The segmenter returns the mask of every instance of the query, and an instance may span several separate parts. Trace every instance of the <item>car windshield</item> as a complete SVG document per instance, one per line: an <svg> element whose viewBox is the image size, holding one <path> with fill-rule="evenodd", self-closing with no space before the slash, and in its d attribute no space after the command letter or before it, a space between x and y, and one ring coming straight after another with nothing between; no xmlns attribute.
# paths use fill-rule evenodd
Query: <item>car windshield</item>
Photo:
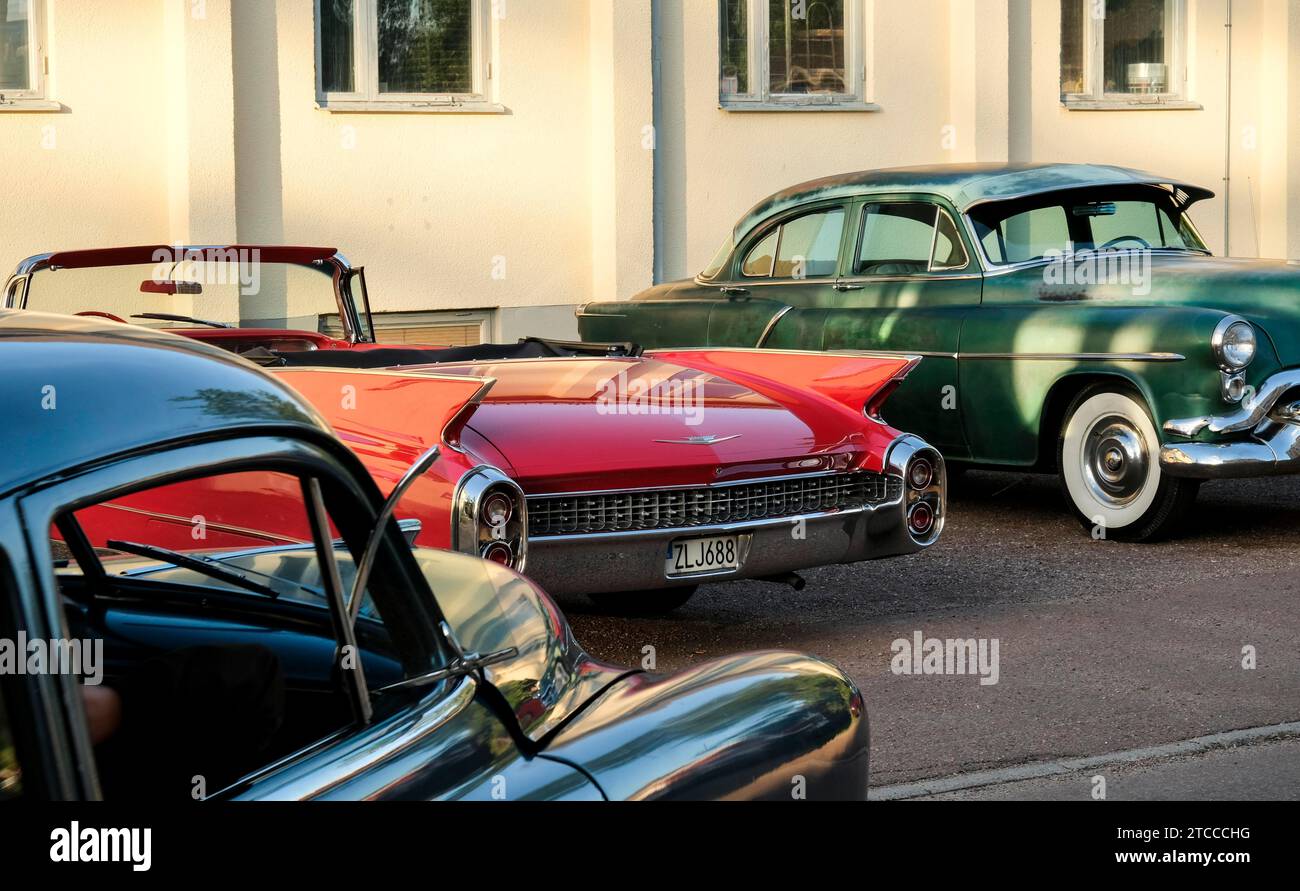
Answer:
<svg viewBox="0 0 1300 891"><path fill-rule="evenodd" d="M167 328L212 325L251 328L281 328L342 336L342 330L331 265L317 267L262 262L254 252L240 252L240 256L210 260L167 257L152 264L84 268L44 269L32 274L25 309L62 314L96 314L150 327ZM358 307L360 317L365 318L364 307Z"/></svg>
<svg viewBox="0 0 1300 891"><path fill-rule="evenodd" d="M1004 265L1033 261L1073 252L1103 250L1160 250L1208 252L1189 219L1168 191L1157 187L1072 190L1048 193L1017 200L992 202L976 206L967 214L991 264Z"/></svg>

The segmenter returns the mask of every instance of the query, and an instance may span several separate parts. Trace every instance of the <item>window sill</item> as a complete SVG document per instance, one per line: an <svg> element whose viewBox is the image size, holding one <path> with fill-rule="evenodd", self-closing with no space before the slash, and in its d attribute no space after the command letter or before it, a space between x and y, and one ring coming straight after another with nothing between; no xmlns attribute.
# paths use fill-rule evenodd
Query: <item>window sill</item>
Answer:
<svg viewBox="0 0 1300 891"><path fill-rule="evenodd" d="M1093 99L1087 98L1069 98L1062 100L1062 106L1068 111L1120 111L1203 110L1203 106L1199 103L1187 100L1173 98L1163 99L1138 99L1116 98Z"/></svg>
<svg viewBox="0 0 1300 891"><path fill-rule="evenodd" d="M11 112L59 112L63 110L63 106L60 102L51 100L31 98L6 99L0 103L0 113Z"/></svg>
<svg viewBox="0 0 1300 891"><path fill-rule="evenodd" d="M762 113L799 112L879 112L883 110L881 106L873 102L855 101L823 102L753 102L731 101L724 99L719 102L719 109L728 112L758 112Z"/></svg>
<svg viewBox="0 0 1300 891"><path fill-rule="evenodd" d="M430 114L510 114L509 109L500 104L477 100L454 103L440 103L413 101L381 100L333 100L317 99L317 108L333 113Z"/></svg>

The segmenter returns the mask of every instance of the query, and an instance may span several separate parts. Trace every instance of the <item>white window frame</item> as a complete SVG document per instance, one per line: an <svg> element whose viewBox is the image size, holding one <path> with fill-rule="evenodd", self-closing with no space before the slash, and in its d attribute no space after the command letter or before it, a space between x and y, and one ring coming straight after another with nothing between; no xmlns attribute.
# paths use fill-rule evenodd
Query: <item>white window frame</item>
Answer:
<svg viewBox="0 0 1300 891"><path fill-rule="evenodd" d="M60 105L45 100L49 65L46 33L46 0L31 0L29 7L28 35L29 45L29 87L21 90L0 88L0 111L10 110L59 109Z"/></svg>
<svg viewBox="0 0 1300 891"><path fill-rule="evenodd" d="M845 69L848 92L837 94L803 93L799 94L783 94L770 92L770 59L768 39L770 28L767 0L745 0L748 23L748 78L750 93L723 93L721 81L721 14L724 0L717 0L719 17L716 42L719 55L715 69L718 78L719 108L730 111L877 111L880 107L870 100L872 88L867 52L868 40L871 33L871 0L845 0L846 56Z"/></svg>
<svg viewBox="0 0 1300 891"><path fill-rule="evenodd" d="M1104 40L1105 0L1062 0L1084 4L1082 51L1084 93L1063 94L1061 103L1068 108L1082 110L1136 110L1159 108L1200 109L1200 105L1188 99L1188 53L1189 37L1187 0L1166 0L1166 63L1169 79L1166 91L1161 93L1141 94L1105 92ZM1100 16L1093 15L1094 11L1100 11Z"/></svg>
<svg viewBox="0 0 1300 891"><path fill-rule="evenodd" d="M354 92L325 91L323 81L320 0L314 0L315 67L317 106L332 111L471 112L499 113L506 110L496 102L495 56L496 52L495 15L499 0L471 0L472 41L471 52L473 83L469 93L413 93L379 92L378 29L377 0L355 0L354 31L353 36Z"/></svg>

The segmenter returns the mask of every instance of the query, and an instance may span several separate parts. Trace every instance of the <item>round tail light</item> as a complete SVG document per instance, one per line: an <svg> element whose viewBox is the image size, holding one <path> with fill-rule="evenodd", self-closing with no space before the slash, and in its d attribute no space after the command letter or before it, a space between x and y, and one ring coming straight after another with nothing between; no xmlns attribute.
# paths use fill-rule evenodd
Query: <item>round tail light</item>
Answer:
<svg viewBox="0 0 1300 891"><path fill-rule="evenodd" d="M500 527L508 523L513 514L513 505L511 500L505 493L497 492L488 496L482 506L482 517L491 527Z"/></svg>
<svg viewBox="0 0 1300 891"><path fill-rule="evenodd" d="M485 546L482 552L482 557L488 561L508 566L513 562L513 552L509 545L502 542L492 542Z"/></svg>
<svg viewBox="0 0 1300 891"><path fill-rule="evenodd" d="M928 533L934 525L934 511L927 502L917 502L908 513L908 521L910 529L915 535L922 536Z"/></svg>
<svg viewBox="0 0 1300 891"><path fill-rule="evenodd" d="M909 483L912 488L918 490L923 490L930 486L934 477L934 467L929 461L923 458L917 458L911 465L908 472Z"/></svg>

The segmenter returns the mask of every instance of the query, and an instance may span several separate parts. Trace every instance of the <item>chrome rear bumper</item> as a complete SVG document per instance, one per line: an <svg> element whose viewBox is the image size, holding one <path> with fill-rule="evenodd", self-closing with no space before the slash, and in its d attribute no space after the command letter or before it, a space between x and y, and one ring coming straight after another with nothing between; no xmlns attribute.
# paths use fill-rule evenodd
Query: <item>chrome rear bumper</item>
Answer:
<svg viewBox="0 0 1300 891"><path fill-rule="evenodd" d="M1279 372L1266 380L1252 399L1248 400L1236 411L1224 416L1172 420L1163 425L1166 433L1190 438L1206 430L1212 433L1234 435L1240 437L1218 442L1167 442L1161 447L1160 462L1162 471L1172 476L1206 480L1243 478L1300 473L1300 402L1296 398L1300 393L1300 370Z"/></svg>
<svg viewBox="0 0 1300 891"><path fill-rule="evenodd" d="M575 594L649 590L740 579L762 578L825 565L856 562L917 552L934 545L942 530L946 500L944 468L939 454L914 436L902 436L891 447L886 463L887 473L903 476L911 459L921 451L935 464L938 509L932 529L924 536L913 536L908 525L908 513L913 497L905 485L895 498L880 503L814 514L682 528L606 533L530 537L527 575L549 592ZM673 542L719 535L737 535L741 559L739 568L684 576L668 577L665 560Z"/></svg>

